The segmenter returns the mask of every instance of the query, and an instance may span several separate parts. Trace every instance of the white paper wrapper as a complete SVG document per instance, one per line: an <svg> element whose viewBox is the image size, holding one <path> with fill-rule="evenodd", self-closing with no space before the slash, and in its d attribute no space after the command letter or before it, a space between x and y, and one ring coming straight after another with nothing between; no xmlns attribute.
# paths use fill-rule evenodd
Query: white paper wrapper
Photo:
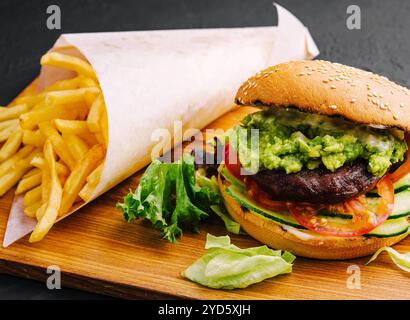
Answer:
<svg viewBox="0 0 410 320"><path fill-rule="evenodd" d="M99 183L93 194L93 199L150 163L152 147L158 142L151 140L151 133L158 128L164 128L172 131L174 120L182 121L184 129L189 128L201 129L232 108L235 94L242 83L258 71L268 66L291 60L310 59L318 55L318 50L308 31L298 19L285 9L277 5L279 23L277 27L173 30L77 34L65 34L59 38L52 50L57 50L85 57L93 66L103 92L107 109L109 128L109 141L104 169ZM17 197L12 206L3 243L5 247L31 232L36 224L36 220L25 217L23 211L21 197ZM40 86L44 86L58 80L74 76L72 73L49 67L43 69L40 76Z"/></svg>

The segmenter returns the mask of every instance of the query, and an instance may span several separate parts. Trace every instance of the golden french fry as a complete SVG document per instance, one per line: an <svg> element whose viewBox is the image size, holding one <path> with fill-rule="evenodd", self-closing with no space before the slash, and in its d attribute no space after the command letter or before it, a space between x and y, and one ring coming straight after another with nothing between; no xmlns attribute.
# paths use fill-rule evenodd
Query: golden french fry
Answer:
<svg viewBox="0 0 410 320"><path fill-rule="evenodd" d="M57 91L64 90L71 90L76 89L80 87L80 77L83 77L81 76L77 76L74 78L66 79L58 81L55 82L47 87L44 91L47 92Z"/></svg>
<svg viewBox="0 0 410 320"><path fill-rule="evenodd" d="M35 203L40 202L41 205L41 197L42 189L41 185L38 186L26 192L23 199L24 207L27 207Z"/></svg>
<svg viewBox="0 0 410 320"><path fill-rule="evenodd" d="M0 176L0 197L3 195L18 182L25 173L30 167L30 165L31 159L38 153L35 149L30 155L23 159L21 159L12 167L13 168L4 174L5 175Z"/></svg>
<svg viewBox="0 0 410 320"><path fill-rule="evenodd" d="M105 145L105 141L103 136L100 132L96 132L98 133L95 133L95 136L99 144Z"/></svg>
<svg viewBox="0 0 410 320"><path fill-rule="evenodd" d="M38 147L43 147L45 142L45 139L40 130L34 130L36 131L28 130L23 130L23 134L22 139L23 144Z"/></svg>
<svg viewBox="0 0 410 320"><path fill-rule="evenodd" d="M100 89L96 87L92 87L88 88L82 88L70 90L55 91L47 93L45 99L46 106L54 105L69 104L79 103L83 102L87 102L85 94L89 95L95 98L99 95Z"/></svg>
<svg viewBox="0 0 410 320"><path fill-rule="evenodd" d="M79 195L83 201L87 202L90 198L92 193L94 190L96 186L91 184L92 183L87 182L81 190L80 189Z"/></svg>
<svg viewBox="0 0 410 320"><path fill-rule="evenodd" d="M45 105L46 105L44 100L36 104L32 107L31 111L36 111L41 109L45 107Z"/></svg>
<svg viewBox="0 0 410 320"><path fill-rule="evenodd" d="M47 207L47 202L45 202L41 204L41 206L37 209L35 214L37 221L40 221L44 214Z"/></svg>
<svg viewBox="0 0 410 320"><path fill-rule="evenodd" d="M29 95L17 98L14 102L13 104L15 105L20 104L25 104L29 107L32 107L42 102L44 102L45 94L46 93L40 93L36 95Z"/></svg>
<svg viewBox="0 0 410 320"><path fill-rule="evenodd" d="M8 172L4 175L0 177L0 196L2 196L18 182L23 175L25 170L21 169L19 170L13 170Z"/></svg>
<svg viewBox="0 0 410 320"><path fill-rule="evenodd" d="M19 182L15 193L18 195L32 189L32 188L36 187L40 185L42 181L42 173L41 171L37 173L28 177L21 179L20 182Z"/></svg>
<svg viewBox="0 0 410 320"><path fill-rule="evenodd" d="M87 123L90 131L93 132L98 132L101 130L100 127L100 123L102 114L104 110L104 103L103 96L99 95L91 106L87 119Z"/></svg>
<svg viewBox="0 0 410 320"><path fill-rule="evenodd" d="M0 131L2 131L2 130L10 127L17 128L19 124L19 119L13 119L9 120L0 122Z"/></svg>
<svg viewBox="0 0 410 320"><path fill-rule="evenodd" d="M68 212L78 195L84 184L88 176L98 165L104 156L104 147L101 145L96 145L91 148L83 158L79 161L74 169L69 176L65 184L64 183L62 202L60 211L60 215L64 214Z"/></svg>
<svg viewBox="0 0 410 320"><path fill-rule="evenodd" d="M91 183L91 184L96 186L98 183L100 179L104 166L104 162L102 162L97 168L93 170L87 178L87 182Z"/></svg>
<svg viewBox="0 0 410 320"><path fill-rule="evenodd" d="M80 135L83 134L88 134L90 133L87 122L85 121L75 120L71 120L55 119L54 121L57 128L61 133Z"/></svg>
<svg viewBox="0 0 410 320"><path fill-rule="evenodd" d="M46 203L48 201L50 192L51 181L51 177L46 164L44 168L42 171L41 195L42 203Z"/></svg>
<svg viewBox="0 0 410 320"><path fill-rule="evenodd" d="M0 121L15 119L19 117L20 115L29 111L29 106L28 108L27 104L20 104L9 107L1 108L0 109Z"/></svg>
<svg viewBox="0 0 410 320"><path fill-rule="evenodd" d="M0 162L4 161L16 153L19 148L22 141L22 130L18 129L16 131L11 134L7 140L3 145L0 150Z"/></svg>
<svg viewBox="0 0 410 320"><path fill-rule="evenodd" d="M62 188L57 175L56 162L52 144L50 140L47 140L44 147L44 154L47 167L50 177L50 191L48 201L40 220L38 222L29 239L30 242L36 242L41 240L48 232L55 222L57 218L61 206L62 196Z"/></svg>
<svg viewBox="0 0 410 320"><path fill-rule="evenodd" d="M82 75L80 75L74 78L57 81L46 88L45 91L53 91L66 90L70 90L80 88L94 87L98 87L98 86L97 82L90 78L86 77Z"/></svg>
<svg viewBox="0 0 410 320"><path fill-rule="evenodd" d="M41 201L38 201L29 205L25 206L24 211L25 215L31 218L36 218L36 214L37 210L41 207L42 204Z"/></svg>
<svg viewBox="0 0 410 320"><path fill-rule="evenodd" d="M65 142L70 152L74 158L78 161L83 158L84 155L88 152L89 148L87 144L80 138L76 135L63 133L63 139Z"/></svg>
<svg viewBox="0 0 410 320"><path fill-rule="evenodd" d="M104 140L104 144L107 148L108 144L108 139L109 135L108 120L106 109L104 108L102 113L101 120L101 127L102 135Z"/></svg>
<svg viewBox="0 0 410 320"><path fill-rule="evenodd" d="M10 136L17 130L18 130L18 127L15 128L10 126L0 131L0 142L4 142L9 139Z"/></svg>
<svg viewBox="0 0 410 320"><path fill-rule="evenodd" d="M89 134L80 134L79 137L86 142L89 147L91 147L97 144L98 144L97 137L96 139L95 134L91 133Z"/></svg>
<svg viewBox="0 0 410 320"><path fill-rule="evenodd" d="M40 123L46 121L52 120L56 118L69 119L75 119L79 114L79 109L71 106L64 105L56 106L50 105L52 106L46 106L40 109L31 111L21 115L20 118L20 124L23 129L27 129L31 130Z"/></svg>
<svg viewBox="0 0 410 320"><path fill-rule="evenodd" d="M41 170L37 168L34 168L32 169L26 173L23 177L23 179L26 178L30 177L39 173L41 173ZM30 163L31 166L33 166L32 164L34 157Z"/></svg>
<svg viewBox="0 0 410 320"><path fill-rule="evenodd" d="M74 158L69 151L63 139L53 125L49 122L44 122L39 124L40 132L45 136L52 142L53 148L57 154L68 167L72 170L76 166L76 162Z"/></svg>
<svg viewBox="0 0 410 320"><path fill-rule="evenodd" d="M101 174L104 167L104 162L102 162L97 168L93 170L87 178L86 180L87 182L84 186L79 193L79 195L84 201L88 201L90 199L91 195L98 183L100 179Z"/></svg>
<svg viewBox="0 0 410 320"><path fill-rule="evenodd" d="M93 79L88 77L80 76L83 78L80 81L80 87L86 88L91 87L99 87L99 84Z"/></svg>
<svg viewBox="0 0 410 320"><path fill-rule="evenodd" d="M97 79L93 69L90 64L83 60L83 59L68 55L55 52L51 52L43 56L40 61L41 65L46 65L51 66L58 67L76 72L77 74L92 78L93 79Z"/></svg>
<svg viewBox="0 0 410 320"><path fill-rule="evenodd" d="M8 159L2 163L0 165L0 177L6 173L7 171L18 163L18 161L28 156L34 149L34 147L30 146L25 146L18 151L18 152Z"/></svg>
<svg viewBox="0 0 410 320"><path fill-rule="evenodd" d="M43 170L45 165L45 161L43 157L39 156L36 157L35 156L31 162L31 165L41 170ZM68 176L69 174L69 170L66 165L62 164L64 163L57 162L56 165L57 172L59 176Z"/></svg>

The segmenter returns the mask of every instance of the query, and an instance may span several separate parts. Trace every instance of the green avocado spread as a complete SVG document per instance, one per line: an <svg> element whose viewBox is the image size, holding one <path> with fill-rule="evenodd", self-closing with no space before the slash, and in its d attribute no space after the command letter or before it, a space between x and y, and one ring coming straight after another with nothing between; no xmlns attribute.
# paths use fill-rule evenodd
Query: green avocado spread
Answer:
<svg viewBox="0 0 410 320"><path fill-rule="evenodd" d="M287 174L299 172L304 168L313 169L323 166L332 172L346 164L360 158L367 163L368 172L379 177L385 174L391 165L403 160L407 149L407 145L403 138L404 133L396 129L382 129L354 123L339 117L333 117L303 112L290 108L275 108L260 111L246 116L242 121L241 125L236 126L228 138L238 152L241 165L246 169L254 173L264 169L275 170L284 170Z"/></svg>

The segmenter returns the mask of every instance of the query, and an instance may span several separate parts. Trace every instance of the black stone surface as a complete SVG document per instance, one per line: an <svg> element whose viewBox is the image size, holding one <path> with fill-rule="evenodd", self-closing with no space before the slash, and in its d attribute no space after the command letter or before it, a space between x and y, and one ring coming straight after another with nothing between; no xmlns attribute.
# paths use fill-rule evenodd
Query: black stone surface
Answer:
<svg viewBox="0 0 410 320"><path fill-rule="evenodd" d="M271 0L256 1L252 0L163 0L136 1L130 0L89 0L83 1L1 0L0 5L0 105L8 102L28 84L39 72L39 58L51 46L61 33L184 28L259 26L277 24ZM321 52L320 58L368 69L384 75L401 84L410 87L410 42L408 38L410 34L410 1L356 0L279 0L278 2L297 16L310 30ZM0 299L95 299L104 297L66 288L59 290L48 290L45 284L4 275L0 275ZM51 4L58 4L62 12L62 30L48 30L46 26L46 8ZM348 30L346 26L347 6L353 4L360 5L362 20L362 30Z"/></svg>

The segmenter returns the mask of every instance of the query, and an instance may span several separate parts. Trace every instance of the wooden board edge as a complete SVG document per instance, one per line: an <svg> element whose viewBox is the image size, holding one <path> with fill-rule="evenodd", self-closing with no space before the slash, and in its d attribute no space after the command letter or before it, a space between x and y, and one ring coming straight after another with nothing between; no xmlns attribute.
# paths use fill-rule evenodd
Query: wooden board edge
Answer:
<svg viewBox="0 0 410 320"><path fill-rule="evenodd" d="M122 299L139 299L162 300L173 300L187 298L168 294L158 291L154 291L127 285L115 283L101 279L96 279L84 277L79 275L62 271L61 278L61 282L62 288L66 287L107 296ZM0 258L0 273L18 277L20 278L34 280L40 282L44 282L44 287L48 277L50 276L45 268L35 266L12 261L7 261Z"/></svg>

